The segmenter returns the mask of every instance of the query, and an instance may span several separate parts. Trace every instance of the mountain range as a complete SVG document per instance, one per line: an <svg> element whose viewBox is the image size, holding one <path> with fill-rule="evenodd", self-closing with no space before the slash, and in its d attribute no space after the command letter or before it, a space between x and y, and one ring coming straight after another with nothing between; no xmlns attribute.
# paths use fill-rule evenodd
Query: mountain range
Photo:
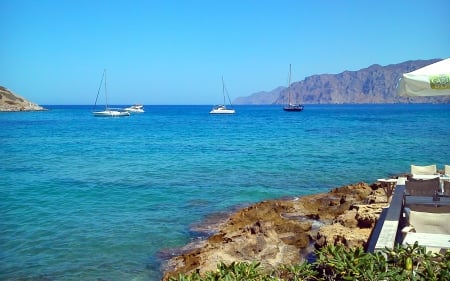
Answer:
<svg viewBox="0 0 450 281"><path fill-rule="evenodd" d="M383 66L376 64L370 66L356 71L347 71L337 74L322 74L310 76L301 81L291 83L291 100L296 103L307 104L361 104L384 103L450 103L450 96L426 97L405 97L399 96L396 89L399 79L403 73L411 72L417 69L436 62L443 59L432 59L428 60L412 60L400 63ZM232 103L236 104L260 105L265 104L284 104L288 102L288 88L280 86L270 91L264 91L255 93L249 96L236 98Z"/></svg>
<svg viewBox="0 0 450 281"><path fill-rule="evenodd" d="M345 71L338 74L323 74L308 76L304 80L291 83L291 98L295 103L308 104L356 104L389 103L450 103L450 96L424 97L405 97L399 96L396 89L399 79L403 73L411 72L417 69L436 62L443 59L432 59L428 60L412 60L400 63L383 66L376 64L370 66L366 68L355 71ZM288 97L288 88L284 86L280 86L272 90L254 93L249 96L236 98L232 103L236 104L259 105L270 104L283 104L287 103ZM36 104L31 102L0 85L0 111L26 111L47 110Z"/></svg>

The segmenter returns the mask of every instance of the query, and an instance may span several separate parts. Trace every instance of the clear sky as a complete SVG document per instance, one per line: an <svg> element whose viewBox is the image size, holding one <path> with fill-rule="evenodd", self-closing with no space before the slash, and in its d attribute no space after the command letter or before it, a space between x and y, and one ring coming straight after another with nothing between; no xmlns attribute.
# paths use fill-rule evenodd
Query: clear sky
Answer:
<svg viewBox="0 0 450 281"><path fill-rule="evenodd" d="M107 69L109 101L113 104L216 104L222 100L222 74L231 99L261 91L268 91L280 86L286 86L289 67L292 63L292 81L298 81L315 74L335 74L348 70L358 70L374 64L386 65L411 60L450 57L450 0L272 0L179 0L123 0L0 0L0 84L32 101L42 105L57 104L94 104L103 69Z"/></svg>

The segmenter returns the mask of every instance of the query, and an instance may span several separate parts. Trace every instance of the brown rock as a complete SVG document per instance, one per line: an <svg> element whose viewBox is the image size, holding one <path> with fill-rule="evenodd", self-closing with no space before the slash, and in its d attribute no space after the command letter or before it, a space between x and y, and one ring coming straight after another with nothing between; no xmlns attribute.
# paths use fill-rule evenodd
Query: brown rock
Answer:
<svg viewBox="0 0 450 281"><path fill-rule="evenodd" d="M349 228L353 228L357 227L358 222L356 218L357 214L357 210L355 209L351 209L353 210L349 210L340 215L335 219L335 223L337 223L345 227Z"/></svg>
<svg viewBox="0 0 450 281"><path fill-rule="evenodd" d="M46 109L36 104L31 102L20 96L16 94L15 94L6 88L2 86L0 86L0 112L5 111L41 111L46 110Z"/></svg>
<svg viewBox="0 0 450 281"><path fill-rule="evenodd" d="M321 228L317 236L316 247L320 248L328 244L341 244L345 246L350 248L357 247L364 247L366 244L372 230L367 228L363 229L357 228L352 228L346 227L338 223L330 225L326 225Z"/></svg>
<svg viewBox="0 0 450 281"><path fill-rule="evenodd" d="M349 247L362 246L366 243L383 205L378 205L374 208L370 208L365 205L369 197L378 192L365 183L359 183L334 189L328 193L311 195L292 199L264 201L247 207L237 211L226 220L219 224L215 224L218 228L209 238L195 245L183 248L179 255L166 262L164 280L182 273L188 274L194 271L201 273L214 270L219 262L229 263L243 261L251 262L258 260L266 271L277 268L281 264L289 265L299 263L311 249L312 242L317 247L321 247L329 243L341 243ZM319 229L316 225L322 225ZM208 227L208 231L214 230Z"/></svg>

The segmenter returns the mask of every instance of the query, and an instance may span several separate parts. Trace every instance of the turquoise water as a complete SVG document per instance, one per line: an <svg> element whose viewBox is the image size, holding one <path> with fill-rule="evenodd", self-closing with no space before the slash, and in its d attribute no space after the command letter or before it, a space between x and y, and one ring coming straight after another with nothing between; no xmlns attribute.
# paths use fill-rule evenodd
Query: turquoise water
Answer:
<svg viewBox="0 0 450 281"><path fill-rule="evenodd" d="M450 105L308 105L303 113L284 112L280 106L237 106L237 114L229 116L208 115L211 106L146 106L146 113L124 118L93 118L89 106L50 106L47 112L0 113L0 154L2 161L0 168L0 280L157 280L161 278L160 253L182 246L196 238L190 227L208 215L266 199L323 192L337 186L364 181L372 183L378 178L408 171L411 163L419 165L436 164L441 168L450 162Z"/></svg>

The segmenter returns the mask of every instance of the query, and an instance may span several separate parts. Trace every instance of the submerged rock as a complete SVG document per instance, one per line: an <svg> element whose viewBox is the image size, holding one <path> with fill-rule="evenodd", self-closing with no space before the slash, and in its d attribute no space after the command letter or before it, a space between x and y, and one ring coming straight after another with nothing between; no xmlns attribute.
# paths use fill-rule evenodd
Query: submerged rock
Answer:
<svg viewBox="0 0 450 281"><path fill-rule="evenodd" d="M334 189L327 193L312 195L291 199L270 200L257 203L237 211L232 214L225 220L213 224L215 229L207 228L211 235L206 239L194 242L179 250L177 255L167 260L164 266L164 275L163 280L167 280L171 277L178 276L179 273L188 274L195 271L202 273L215 270L218 263L245 262L259 261L265 270L269 271L283 264L287 265L299 263L310 255L314 248L320 248L327 244L335 244L340 243L350 247L365 246L372 230L382 210L386 205L381 189L376 185L369 186L365 183L358 183Z"/></svg>

